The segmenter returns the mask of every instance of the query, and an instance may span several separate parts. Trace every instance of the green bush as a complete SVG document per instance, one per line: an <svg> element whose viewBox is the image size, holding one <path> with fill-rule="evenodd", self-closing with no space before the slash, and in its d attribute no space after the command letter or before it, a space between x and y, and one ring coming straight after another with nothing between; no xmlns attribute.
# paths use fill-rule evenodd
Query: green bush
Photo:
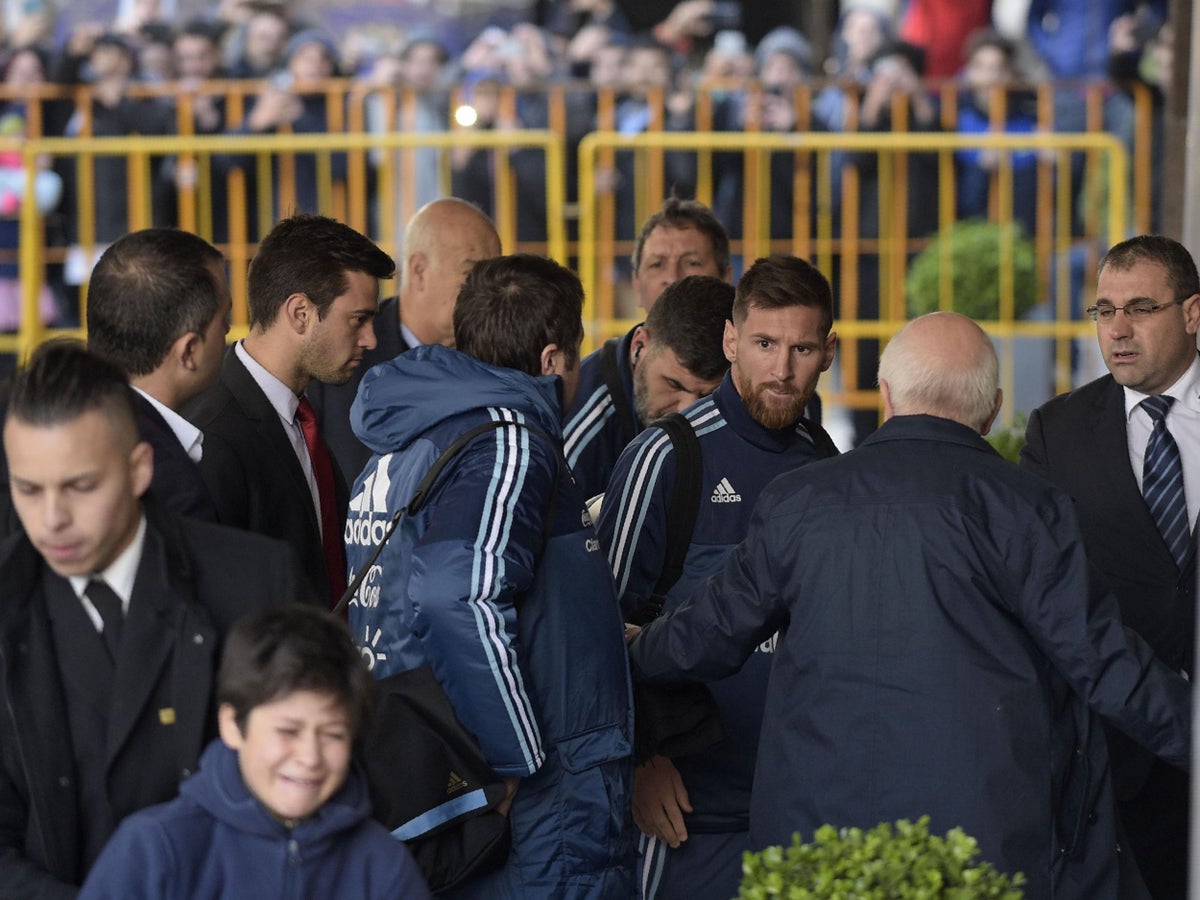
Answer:
<svg viewBox="0 0 1200 900"><path fill-rule="evenodd" d="M1016 414L1012 427L994 426L985 438L992 447L1004 458L1015 463L1019 462L1019 454L1025 443L1025 432L1028 418L1023 414Z"/></svg>
<svg viewBox="0 0 1200 900"><path fill-rule="evenodd" d="M906 820L879 825L867 832L855 827L838 830L827 824L816 830L814 842L804 845L796 833L790 848L776 846L743 856L743 878L737 900L766 900L773 897L800 900L981 900L985 898L1021 900L1024 877L1019 873L1009 878L987 863L970 864L979 851L977 841L955 827L944 838L929 834L927 815L914 824Z"/></svg>
<svg viewBox="0 0 1200 900"><path fill-rule="evenodd" d="M909 316L914 317L940 309L940 271L943 243L948 240L950 248L952 309L977 320L999 319L1001 243L1002 235L1010 235L1013 243L1013 282L1014 318L1023 317L1037 302L1038 286L1034 246L1017 223L1001 226L983 221L970 220L957 223L934 238L926 248L913 259L906 278L905 287Z"/></svg>

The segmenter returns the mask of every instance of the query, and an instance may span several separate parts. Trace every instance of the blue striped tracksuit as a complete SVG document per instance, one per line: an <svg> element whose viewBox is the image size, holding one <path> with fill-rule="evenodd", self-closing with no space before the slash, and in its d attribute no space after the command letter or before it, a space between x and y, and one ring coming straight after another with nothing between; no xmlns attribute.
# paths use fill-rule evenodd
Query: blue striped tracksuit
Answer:
<svg viewBox="0 0 1200 900"><path fill-rule="evenodd" d="M564 417L564 453L586 500L604 491L617 459L638 431L630 430L628 421L618 414L602 371L600 349L581 360L578 386L575 401ZM617 349L618 372L626 392L626 400L632 410L634 403L633 373L629 362L630 348L634 330L621 337ZM636 423L639 431L642 423Z"/></svg>
<svg viewBox="0 0 1200 900"><path fill-rule="evenodd" d="M496 774L522 779L509 814L513 845L506 865L447 895L495 900L626 900L632 893L633 829L630 817L632 711L627 659L612 578L577 488L547 441L523 428L504 428L476 436L444 470L418 515L404 518L349 608L350 627L377 678L429 663L465 727L474 734ZM496 419L531 422L556 441L559 435L558 377L535 378L514 370L494 367L442 346L425 346L374 367L365 376L351 411L351 426L374 455L354 485L346 529L350 573L365 563L386 524L446 446L478 424Z"/></svg>
<svg viewBox="0 0 1200 900"><path fill-rule="evenodd" d="M736 895L741 874L741 853L748 848L748 813L763 707L775 638L761 645L737 674L710 685L721 712L727 739L701 754L674 760L695 811L684 816L689 838L675 851L655 838L642 837L639 857L641 896L649 900L725 900ZM818 458L808 423L782 430L767 430L749 416L728 374L715 392L684 411L699 439L702 459L701 502L682 576L667 595L665 610L670 611L721 565L729 551L746 535L756 497L774 477ZM623 612L627 618L648 599L664 564L667 511L674 483L676 459L669 436L652 424L621 455L605 495L598 528L616 579Z"/></svg>

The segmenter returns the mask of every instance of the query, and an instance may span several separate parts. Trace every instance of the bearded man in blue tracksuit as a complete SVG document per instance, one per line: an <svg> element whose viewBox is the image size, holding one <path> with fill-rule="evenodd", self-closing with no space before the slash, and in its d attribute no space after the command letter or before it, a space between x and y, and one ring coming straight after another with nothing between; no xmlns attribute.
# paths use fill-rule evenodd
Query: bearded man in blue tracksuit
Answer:
<svg viewBox="0 0 1200 900"><path fill-rule="evenodd" d="M728 292L732 318L724 325L723 350L732 367L716 391L683 412L696 434L701 453L700 507L681 577L666 595L665 609L672 609L703 579L714 573L733 546L745 536L757 496L775 476L837 451L825 431L801 416L819 378L833 360L836 338L830 331L834 312L829 281L809 263L794 257L776 256L758 260ZM634 819L643 833L639 848L639 882L643 899L726 900L737 893L743 851L748 849L750 795L774 639L763 642L738 673L710 685L718 705L726 738L711 748L673 760L657 755L638 767L635 774ZM678 465L675 447L663 428L650 426L621 455L606 494L597 530L609 554L625 617L639 620L664 568L669 515Z"/></svg>
<svg viewBox="0 0 1200 900"><path fill-rule="evenodd" d="M627 662L613 581L570 471L560 462L561 406L571 400L578 374L583 289L574 274L542 257L516 255L476 263L460 292L454 317L456 351L438 345L416 348L366 373L350 414L355 433L375 454L355 484L347 526L349 568L363 566L384 522L406 502L435 459L457 438L481 423L498 420L528 424L484 432L470 441L442 472L418 515L404 518L350 609L350 626L377 678L429 664L464 726L475 736L490 766L508 782L512 851L502 869L472 878L451 897L625 900L632 892L632 827L629 821L632 717Z"/></svg>

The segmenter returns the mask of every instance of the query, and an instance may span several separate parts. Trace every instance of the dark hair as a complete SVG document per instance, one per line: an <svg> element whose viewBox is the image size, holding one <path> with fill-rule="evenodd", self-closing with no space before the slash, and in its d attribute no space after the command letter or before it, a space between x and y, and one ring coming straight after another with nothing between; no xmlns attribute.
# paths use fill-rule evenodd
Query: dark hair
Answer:
<svg viewBox="0 0 1200 900"><path fill-rule="evenodd" d="M244 730L248 716L255 707L281 699L295 691L311 691L332 694L344 706L349 717L352 734L357 737L369 723L372 707L372 680L363 658L342 621L327 611L296 603L287 603L258 611L241 618L229 632L217 678L217 702L232 706L239 729Z"/></svg>
<svg viewBox="0 0 1200 900"><path fill-rule="evenodd" d="M145 375L157 369L178 337L193 331L202 335L220 308L225 288L219 273L225 263L221 253L203 239L182 230L159 228L133 232L120 238L104 252L91 275L88 292L87 319L89 349L119 366L129 376Z"/></svg>
<svg viewBox="0 0 1200 900"><path fill-rule="evenodd" d="M224 30L220 23L201 18L193 18L186 22L175 35L176 40L184 36L204 38L215 45L219 45Z"/></svg>
<svg viewBox="0 0 1200 900"><path fill-rule="evenodd" d="M82 343L73 339L57 339L45 342L35 350L26 364L14 374L9 397L8 416L37 427L52 427L72 421L88 412L99 411L117 427L126 427L136 442L137 428L130 387L124 373L112 363L87 350Z"/></svg>
<svg viewBox="0 0 1200 900"><path fill-rule="evenodd" d="M981 49L988 47L998 50L1002 55L1010 68L1014 66L1017 53L1016 44L995 29L984 27L975 30L969 35L965 45L964 58L968 60Z"/></svg>
<svg viewBox="0 0 1200 900"><path fill-rule="evenodd" d="M709 208L696 200L685 200L672 196L666 200L661 208L646 220L637 238L631 258L634 272L638 271L645 242L651 233L662 224L677 229L693 228L707 237L712 245L714 258L720 272L727 273L730 266L730 247L728 235L724 227Z"/></svg>
<svg viewBox="0 0 1200 900"><path fill-rule="evenodd" d="M423 46L432 46L436 48L440 62L444 65L449 59L449 54L443 42L433 34L425 33L411 38L403 47L398 58L402 61L408 60L416 48Z"/></svg>
<svg viewBox="0 0 1200 900"><path fill-rule="evenodd" d="M294 293L305 293L317 309L319 318L324 318L334 300L349 289L347 272L361 272L379 279L391 278L395 270L393 260L368 238L346 225L331 218L308 214L300 214L281 220L262 241L249 267L248 298L251 327L270 327L288 296Z"/></svg>
<svg viewBox="0 0 1200 900"><path fill-rule="evenodd" d="M1151 262L1159 264L1165 269L1168 279L1177 298L1187 297L1200 292L1200 280L1195 262L1188 250L1180 243L1168 237L1160 235L1139 235L1114 245L1101 260L1098 267L1098 276L1107 268L1124 271L1141 262Z"/></svg>
<svg viewBox="0 0 1200 900"><path fill-rule="evenodd" d="M49 56L46 50L38 45L26 43L12 47L3 55L3 78L7 78L12 64L17 57L26 53L33 55L38 61L41 69L43 78L47 78L50 70Z"/></svg>
<svg viewBox="0 0 1200 900"><path fill-rule="evenodd" d="M827 336L833 324L833 304L831 287L825 276L807 260L793 256L776 254L769 257L757 259L738 282L733 307L733 321L738 324L745 320L750 308L773 309L800 306L817 307L821 312L821 334Z"/></svg>
<svg viewBox="0 0 1200 900"><path fill-rule="evenodd" d="M903 40L894 39L885 41L871 57L869 61L869 66L872 71L880 60L891 57L900 57L904 59L918 77L924 76L926 61L926 51L920 47Z"/></svg>
<svg viewBox="0 0 1200 900"><path fill-rule="evenodd" d="M574 364L583 334L582 320L583 288L577 276L553 260L530 254L512 254L475 263L460 290L455 307L453 321L456 348L489 364L516 369L532 375L541 375L541 352L548 344L556 344L565 353L568 366Z"/></svg>
<svg viewBox="0 0 1200 900"><path fill-rule="evenodd" d="M666 288L647 315L645 326L651 347L666 347L673 351L681 365L698 378L708 381L720 378L730 365L723 350L724 323L731 317L735 289L725 281L711 276L694 275L685 277Z"/></svg>

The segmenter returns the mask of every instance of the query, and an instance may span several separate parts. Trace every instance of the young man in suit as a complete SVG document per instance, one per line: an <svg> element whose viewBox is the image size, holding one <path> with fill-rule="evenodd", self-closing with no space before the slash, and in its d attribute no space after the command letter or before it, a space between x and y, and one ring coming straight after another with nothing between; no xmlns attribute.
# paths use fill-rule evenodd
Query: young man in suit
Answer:
<svg viewBox="0 0 1200 900"><path fill-rule="evenodd" d="M345 587L343 528L348 500L345 481L331 459L305 391L313 380L336 384L346 383L362 365L363 354L377 346L373 326L378 304L379 280L393 276L393 261L366 237L343 224L322 216L298 215L281 221L261 243L249 269L250 334L227 351L217 383L189 408L189 419L204 432L204 454L199 465L222 523L280 538L293 546L303 562L313 590L332 607Z"/></svg>
<svg viewBox="0 0 1200 900"><path fill-rule="evenodd" d="M153 469L151 446L138 440L130 389L122 371L70 341L43 345L14 379L3 437L10 468L12 499L24 530L0 544L0 750L0 892L6 897L70 898L120 820L133 811L168 800L196 766L201 750L214 735L213 681L224 636L237 616L273 603L308 599L294 555L283 544L169 513L146 496Z"/></svg>
<svg viewBox="0 0 1200 900"><path fill-rule="evenodd" d="M203 453L202 432L179 413L183 406L215 383L226 347L224 340L230 326L231 298L222 255L202 238L181 230L156 228L126 234L108 248L97 263L89 283L87 319L89 349L121 368L130 380L140 436L154 449L152 492L171 511L215 522L218 515L197 467Z"/></svg>
<svg viewBox="0 0 1200 900"><path fill-rule="evenodd" d="M1089 558L1118 598L1124 623L1138 633L1173 670L1194 674L1195 544L1192 534L1200 504L1200 366L1195 340L1200 323L1200 281L1193 258L1179 242L1160 236L1137 236L1114 246L1100 263L1095 305L1088 309L1109 374L1045 404L1031 414L1020 464L1062 487L1074 500ZM1115 786L1129 845L1155 900L1186 897L1189 790L1186 775L1154 759L1120 735L1110 731ZM1168 440L1174 448L1174 471L1182 477L1182 490L1160 480L1158 465ZM1161 507L1174 507L1174 526L1154 514Z"/></svg>
<svg viewBox="0 0 1200 900"><path fill-rule="evenodd" d="M474 262L500 255L500 240L491 221L473 205L459 199L445 198L428 203L413 216L404 234L404 261L400 268L400 294L382 301L374 323L377 346L364 352L361 364L344 384L311 383L307 393L317 415L321 432L346 482L351 484L369 460L371 451L360 442L351 428L349 412L364 373L377 363L390 360L413 347L430 344L453 345L453 313L459 289Z"/></svg>

